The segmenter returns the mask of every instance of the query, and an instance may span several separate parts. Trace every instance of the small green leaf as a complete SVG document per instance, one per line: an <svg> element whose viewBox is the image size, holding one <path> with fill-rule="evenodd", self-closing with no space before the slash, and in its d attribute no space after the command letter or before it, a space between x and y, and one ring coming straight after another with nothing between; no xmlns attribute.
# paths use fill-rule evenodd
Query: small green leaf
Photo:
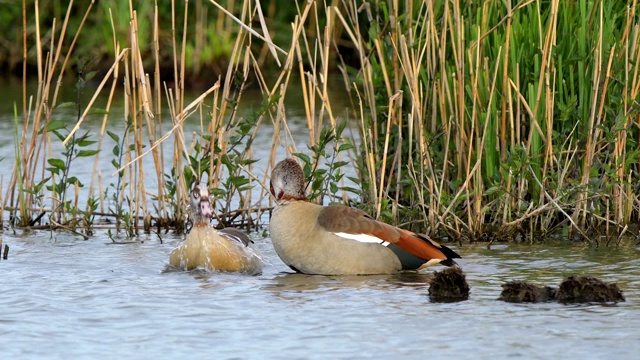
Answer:
<svg viewBox="0 0 640 360"><path fill-rule="evenodd" d="M214 188L210 190L211 195L215 197L220 197L220 198L226 195L226 193L224 190L216 188Z"/></svg>
<svg viewBox="0 0 640 360"><path fill-rule="evenodd" d="M230 179L234 186L239 187L245 185L249 183L249 179L243 176L231 176Z"/></svg>
<svg viewBox="0 0 640 360"><path fill-rule="evenodd" d="M48 159L47 162L54 167L61 170L65 170L66 168L64 161L60 159L55 159Z"/></svg>
<svg viewBox="0 0 640 360"><path fill-rule="evenodd" d="M311 162L311 160L309 156L305 154L301 153L294 153L292 154L302 160L305 164L310 164Z"/></svg>
<svg viewBox="0 0 640 360"><path fill-rule="evenodd" d="M496 186L493 186L491 187L485 191L484 195L486 196L490 196L495 194L497 195L501 195L503 192L501 188Z"/></svg>
<svg viewBox="0 0 640 360"><path fill-rule="evenodd" d="M77 154L78 157L90 157L95 155L100 151L98 150L79 150Z"/></svg>
<svg viewBox="0 0 640 360"><path fill-rule="evenodd" d="M224 155L221 160L224 165L229 168L233 167L233 165L230 160L229 157L230 156Z"/></svg>
<svg viewBox="0 0 640 360"><path fill-rule="evenodd" d="M52 120L46 125L47 132L52 132L52 131L65 128L65 123L61 120ZM39 132L42 133L42 132L43 131Z"/></svg>
<svg viewBox="0 0 640 360"><path fill-rule="evenodd" d="M259 160L255 159L244 159L239 162L239 163L244 166L250 165L257 162Z"/></svg>
<svg viewBox="0 0 640 360"><path fill-rule="evenodd" d="M323 180L322 178L318 177L314 179L312 183L312 189L314 190L318 190L322 188Z"/></svg>
<svg viewBox="0 0 640 360"><path fill-rule="evenodd" d="M66 136L62 134L58 131L57 130L53 130L52 133L56 135L56 136L60 141L64 141L66 138ZM67 149L68 148L71 146L71 142L69 142L65 145Z"/></svg>
<svg viewBox="0 0 640 360"><path fill-rule="evenodd" d="M342 190L356 194L358 194L361 192L357 189L352 187L348 187L346 186L342 188Z"/></svg>
<svg viewBox="0 0 640 360"><path fill-rule="evenodd" d="M67 181L68 184L76 184L76 183L80 186L78 187L83 187L83 185L79 180L77 177L70 177Z"/></svg>
<svg viewBox="0 0 640 360"><path fill-rule="evenodd" d="M353 144L349 143L343 143L345 144L341 144L338 148L338 152L341 152L353 149L356 147Z"/></svg>
<svg viewBox="0 0 640 360"><path fill-rule="evenodd" d="M64 102L62 103L61 103L56 107L57 109L64 108L75 108L77 105L77 103L73 102Z"/></svg>
<svg viewBox="0 0 640 360"><path fill-rule="evenodd" d="M118 143L120 140L119 136L115 133L111 132L112 131L107 130L107 133L114 141Z"/></svg>
<svg viewBox="0 0 640 360"><path fill-rule="evenodd" d="M95 71L91 71L87 73L86 72L85 80L88 81L89 81L94 78L97 72Z"/></svg>
<svg viewBox="0 0 640 360"><path fill-rule="evenodd" d="M81 147L84 147L89 146L96 143L96 141L90 140L79 140L76 144Z"/></svg>

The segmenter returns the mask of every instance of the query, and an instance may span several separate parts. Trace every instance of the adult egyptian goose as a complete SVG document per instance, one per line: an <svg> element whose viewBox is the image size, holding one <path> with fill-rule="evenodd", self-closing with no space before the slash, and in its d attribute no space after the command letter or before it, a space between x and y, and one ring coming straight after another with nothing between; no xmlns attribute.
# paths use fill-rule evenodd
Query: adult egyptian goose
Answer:
<svg viewBox="0 0 640 360"><path fill-rule="evenodd" d="M251 241L247 235L238 229L228 228L219 231L209 225L212 215L208 190L205 186L196 185L190 196L190 216L193 222L193 227L181 244L173 250L170 256L170 265L186 270L191 270L199 267L212 271L241 272L251 274L259 274L262 270L263 265L262 260L250 245Z"/></svg>
<svg viewBox="0 0 640 360"><path fill-rule="evenodd" d="M276 201L276 206L272 213L270 224L270 233L272 242L277 254L294 271L310 274L335 275L348 274L384 274L393 273L403 270L413 270L428 266L439 264L450 266L454 264L453 258L461 258L456 252L424 236L383 223L372 218L360 210L344 206L322 206L306 201L304 173L298 163L292 159L285 159L277 164L272 172L270 181L271 191Z"/></svg>

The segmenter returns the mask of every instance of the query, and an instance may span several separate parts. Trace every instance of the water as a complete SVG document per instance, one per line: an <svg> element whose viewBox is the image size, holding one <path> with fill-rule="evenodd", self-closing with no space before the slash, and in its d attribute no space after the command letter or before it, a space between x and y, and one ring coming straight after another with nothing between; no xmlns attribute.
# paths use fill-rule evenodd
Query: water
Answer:
<svg viewBox="0 0 640 360"><path fill-rule="evenodd" d="M498 246L490 250L475 245L458 248L464 259L460 261L471 287L471 299L457 303L433 303L429 302L427 278L423 273L382 276L310 276L290 273L274 252L268 238L253 237L266 262L263 274L258 276L213 273L165 271L170 251L182 239L170 236L161 242L154 235L129 244L115 245L103 236L84 241L61 235L51 238L47 232L29 232L13 236L5 232L2 239L11 246L9 261L0 261L0 346L4 358L140 358L169 359L178 357L227 359L240 358L443 358L548 358L566 354L573 358L635 358L640 350L637 339L640 334L640 288L638 248L592 250L559 244L536 246L511 244ZM516 279L557 286L563 277L571 274L586 274L617 282L624 291L627 301L619 304L509 304L496 300L505 281Z"/></svg>
<svg viewBox="0 0 640 360"><path fill-rule="evenodd" d="M472 290L469 300L457 303L433 303L429 300L426 274L406 274L383 276L309 276L292 273L277 257L268 238L252 235L266 265L260 276L197 272L166 271L170 252L182 239L172 234L142 236L116 245L101 231L87 242L68 234L4 229L0 236L11 248L8 261L0 260L0 351L3 359L117 358L146 359L201 358L230 359L292 358L299 359L350 358L463 359L496 358L546 359L552 357L633 359L640 353L640 250L630 238L619 248L598 249L557 241L537 245L500 244L488 249L483 245L451 246L464 257L460 262ZM617 304L511 304L497 301L503 282L522 279L541 285L557 286L565 275L589 275L618 283L628 301ZM0 157L12 157L12 125L3 120ZM304 122L291 115L292 131L300 149L305 150ZM13 161L0 161L1 172L8 175ZM260 132L270 141L256 141L256 153L260 155L260 144L270 143L271 132Z"/></svg>

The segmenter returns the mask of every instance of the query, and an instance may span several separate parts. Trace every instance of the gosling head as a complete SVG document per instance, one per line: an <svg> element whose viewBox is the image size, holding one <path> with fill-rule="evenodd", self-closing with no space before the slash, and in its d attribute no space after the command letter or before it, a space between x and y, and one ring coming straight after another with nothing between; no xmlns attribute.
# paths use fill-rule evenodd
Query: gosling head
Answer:
<svg viewBox="0 0 640 360"><path fill-rule="evenodd" d="M210 206L209 191L205 186L201 185L196 185L191 193L190 200L190 214L194 225L200 223L209 224L212 217L212 211Z"/></svg>

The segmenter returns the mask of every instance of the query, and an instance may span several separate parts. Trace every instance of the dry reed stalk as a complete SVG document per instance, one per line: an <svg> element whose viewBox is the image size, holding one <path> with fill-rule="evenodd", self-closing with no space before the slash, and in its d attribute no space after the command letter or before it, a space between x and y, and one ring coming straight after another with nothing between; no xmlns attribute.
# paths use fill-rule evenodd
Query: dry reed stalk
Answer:
<svg viewBox="0 0 640 360"><path fill-rule="evenodd" d="M348 20L343 15L339 8L335 8L335 14L341 22L343 28L352 42L354 46L360 62L360 67L358 76L361 78L363 87L361 92L355 85L356 96L360 102L357 111L360 115L361 123L361 139L363 139L363 152L366 158L364 162L367 169L367 173L369 177L366 182L370 184L368 198L374 209L380 209L380 199L378 196L380 190L378 182L383 175L377 171L376 163L379 159L379 152L376 147L378 136L377 125L377 113L375 110L375 90L373 86L373 69L369 59L369 53L365 46L362 36L359 32L358 7L355 1L343 3ZM369 107L370 112L364 113L366 107Z"/></svg>
<svg viewBox="0 0 640 360"><path fill-rule="evenodd" d="M360 124L362 131L362 152L365 158L364 161L367 169L368 179L362 179L362 181L366 181L371 185L369 189L369 194L367 194L370 202L377 208L377 192L376 175L374 169L376 169L373 151L373 138L372 129L365 124L365 120L366 116L364 112L364 108L363 101L359 101L359 105L358 112L360 120ZM358 90L357 87L353 87L357 94L358 99L362 99Z"/></svg>
<svg viewBox="0 0 640 360"><path fill-rule="evenodd" d="M305 23L313 6L312 2L307 2L303 12L297 16L292 25L292 29L291 46L288 52L286 52L287 56L284 62L283 68L270 90L268 90L268 97L270 98L276 94L279 94L278 105L277 103L275 120L272 120L274 128L268 168L266 169L263 178L265 183L269 173L268 169L275 166L276 158L275 160L276 149L279 144L283 144L287 148L295 147L295 142L287 140L292 138L286 121L284 101L286 97L286 90L288 86L293 68L294 62L297 59L302 60L299 44L299 40L304 28ZM285 138L280 134L283 129L285 133ZM305 109L310 109L310 105L305 104ZM304 100L310 99L308 95L305 95ZM299 68L300 73L303 74L303 69ZM274 199L270 198L270 202Z"/></svg>
<svg viewBox="0 0 640 360"><path fill-rule="evenodd" d="M278 51L286 55L288 53L283 50L274 44L269 37L268 31L266 31L264 35L260 34L247 25L240 19L236 17L232 14L225 8L220 5L214 0L209 1L214 5L221 11L226 14L228 18L232 19L245 30L265 42L269 46L270 50L277 60L276 51ZM266 26L264 24L264 19L260 18L262 29L266 30ZM250 4L246 1L243 4L245 9ZM261 16L261 9L260 14Z"/></svg>
<svg viewBox="0 0 640 360"><path fill-rule="evenodd" d="M131 38L134 51L132 55L132 67L135 81L133 84L139 103L135 112L131 113L131 118L133 121L135 154L140 155L143 151L143 136L145 123L148 131L150 131L150 119L154 118L152 111L153 105L150 105L151 91L148 75L144 71L143 62L140 50L138 34L137 12L134 11L133 16ZM144 215L146 220L148 214L147 207L144 170L142 157L135 164L135 168L133 172L133 186L128 187L132 194L130 199L134 199L135 206L131 211L133 217L137 218L140 210ZM137 116L141 114L142 120ZM143 108L139 112L137 108ZM148 139L152 142L152 137Z"/></svg>
<svg viewBox="0 0 640 360"><path fill-rule="evenodd" d="M322 67L320 79L322 86L320 93L320 98L322 99L322 103L319 116L320 122L317 124L318 128L322 128L323 124L322 120L324 117L324 112L326 111L332 128L335 130L337 126L337 122L333 113L330 101L329 90L328 86L329 82L329 68L331 52L330 51L330 45L334 38L333 33L335 18L333 7L327 8L327 24L323 33L323 45L321 48L320 59Z"/></svg>
<svg viewBox="0 0 640 360"><path fill-rule="evenodd" d="M84 27L93 7L94 2L91 2L88 7L70 45L67 53L60 68L57 85L53 96L52 107L56 107L55 106L62 83L64 74L69 60L77 42L79 35ZM53 63L57 64L61 52L63 47L63 42L72 8L73 1L70 1L63 25L61 31L60 37L55 57ZM53 72L51 72L49 76L53 76ZM49 78L49 83L53 78ZM48 122L51 119L47 119Z"/></svg>
<svg viewBox="0 0 640 360"><path fill-rule="evenodd" d="M401 97L401 93L397 93L389 99L389 114L386 120L386 130L384 140L384 146L382 150L382 156L380 173L379 180L377 199L383 199L383 190L385 189L387 158L389 151L389 142L390 140L393 111L395 108L395 103L397 99ZM377 207L376 208L375 218L379 218L381 216L382 208L382 204L379 200L376 203Z"/></svg>
<svg viewBox="0 0 640 360"><path fill-rule="evenodd" d="M113 79L105 109L106 112L102 119L102 123L98 137L97 148L101 150L108 120L108 114L112 105L114 96L118 83L119 69L119 65L116 65L113 72ZM89 187L89 198L93 197L94 191L94 185L96 178L100 176L98 166L101 153L99 153L95 156L92 174ZM115 28L112 14L110 8L109 10L111 27L113 35L113 44L115 51L114 56L115 54L117 59L120 52L120 48L116 38ZM98 193L102 194L102 189L100 189ZM100 203L103 204L102 198ZM118 60L115 64L119 64Z"/></svg>
<svg viewBox="0 0 640 360"><path fill-rule="evenodd" d="M480 46L476 46L475 49L470 48L467 54L470 72L472 99L470 119L470 127L467 132L469 141L464 162L466 169L464 176L467 180L465 181L464 190L466 207L466 217L468 221L469 230L473 236L478 234L474 231L478 225L476 219L476 214L478 214L478 196L473 196L472 192L481 189L481 176L475 176L481 169L482 146L479 146L481 134L477 130L479 122L478 117L479 86L481 61ZM474 166L475 171L470 172L471 165L475 156L479 157ZM461 129L465 129L468 126L464 123ZM479 42L479 33L477 38L475 43ZM474 184L471 190L469 184ZM457 196L453 201L457 201ZM460 148L465 150L465 147Z"/></svg>
<svg viewBox="0 0 640 360"><path fill-rule="evenodd" d="M27 13L26 0L22 0L22 48L23 52L22 53L23 73L22 80L22 105L23 123L26 123L28 118L27 115L27 66L28 62L27 31ZM4 216L0 213L0 219ZM4 200L2 205L4 208Z"/></svg>
<svg viewBox="0 0 640 360"><path fill-rule="evenodd" d="M615 142L614 146L613 155L615 159L620 159L620 163L616 171L616 178L617 182L613 187L612 193L614 212L616 221L623 224L628 224L631 220L631 216L633 208L633 200L636 196L632 192L631 181L629 181L632 175L631 170L625 171L628 165L627 160L626 145L628 140L626 131L621 131ZM623 127L627 129L630 125L630 100L635 98L632 93L635 85L640 83L638 80L638 72L639 68L637 60L640 59L640 52L637 52L638 47L635 39L629 41L629 37L631 33L631 26L635 13L637 1L634 0L632 5L627 6L626 19L626 24L621 43L621 48L624 49L624 76L623 95L624 113L617 116L623 116L624 120ZM637 28L633 33L634 38L637 38L638 33ZM633 68L631 64L636 64Z"/></svg>
<svg viewBox="0 0 640 360"><path fill-rule="evenodd" d="M49 122L56 104L58 91L61 85L61 81L66 65L77 39L77 34L70 45L66 56L59 73L58 82L52 98L50 99L53 77L57 69L58 60L63 48L63 43L67 28L70 11L73 5L73 1L71 1L63 24L57 46L55 44L56 25L55 18L52 24L50 48L51 52L47 53L46 59L43 63L43 46L41 41L40 32L39 1L35 2L36 53L38 76L38 86L33 124L30 124L31 113L26 105L26 69L23 69L23 122L22 137L16 155L25 164L21 167L19 195L21 204L31 204L33 195L27 191L26 195L21 192L32 189L34 182L33 176L37 174L38 163L44 172L44 161L40 164L40 153L43 147L50 143L46 131L46 126ZM8 191L14 189L18 177L16 173L17 168L14 168L14 174ZM21 206L21 216L23 225L27 218L31 218L31 214L25 213L26 208ZM23 30L23 51L26 59L27 38L26 30ZM92 3L87 10L84 17L79 26L79 32L83 27L87 17L92 7ZM26 25L26 6L23 2L23 25ZM41 136L37 133L41 130L41 122L44 122L45 130ZM28 127L32 128L31 138L27 139ZM10 200L13 204L13 190ZM42 119L44 113L46 118ZM55 195L52 200L56 200Z"/></svg>
<svg viewBox="0 0 640 360"><path fill-rule="evenodd" d="M180 55L179 59L179 66L174 64L174 68L179 70L175 75L176 85L175 90L176 102L174 107L181 110L184 106L185 78L186 56L186 47L188 16L188 3L185 4L183 23L183 30ZM182 164L185 147L186 146L184 132L181 125L176 129L174 140L174 168L178 169L182 169ZM184 204L190 195L186 189L191 189L191 184L187 184L185 177L178 176L178 181L176 192L177 204ZM185 118L184 112L171 117L175 121L181 124ZM183 218L182 206L177 206L177 219ZM172 33L174 47L175 45L175 29ZM178 60L176 56L174 62Z"/></svg>
<svg viewBox="0 0 640 360"><path fill-rule="evenodd" d="M581 185L586 188L589 182L591 167L594 161L598 133L597 126L600 120L596 115L598 104L601 74L602 58L602 37L599 36L594 55L594 59L595 65L593 69L593 77L591 89L590 88L592 102L589 115L587 122L587 135L586 139L581 181ZM578 193L577 205L572 217L575 220L582 226L586 223L589 210L589 201L587 192L584 190Z"/></svg>
<svg viewBox="0 0 640 360"><path fill-rule="evenodd" d="M244 171L251 179L260 185L260 190L256 204L263 204L266 197L269 203L271 194L269 188L266 184L268 174L266 170L263 170L263 178L262 180L255 176L252 171L246 169L240 164L240 169ZM256 67L255 66L254 71L257 81L262 93L264 94L268 93L268 86L264 76L260 68ZM258 134L257 134L264 119L262 116L258 121L251 137L256 138ZM260 206L256 212L256 218L261 220L264 209ZM272 146L272 151L269 156L270 162L275 158L274 147ZM272 112L268 112L267 114L272 124L274 121L274 117Z"/></svg>
<svg viewBox="0 0 640 360"><path fill-rule="evenodd" d="M149 144L153 146L162 132L162 105L161 100L162 88L160 74L160 56L158 12L157 2L154 7L153 28L152 42L154 65L154 70L153 89L150 89L150 97L155 105L152 110L155 117L151 118L145 114L145 121L147 125ZM171 222L169 210L169 206L165 197L164 160L164 154L163 147L161 146L152 150L152 156L155 172L156 181L158 185L158 191L156 195L158 203L157 206L157 221L161 224L167 224ZM150 220L150 216L147 212L146 218Z"/></svg>

